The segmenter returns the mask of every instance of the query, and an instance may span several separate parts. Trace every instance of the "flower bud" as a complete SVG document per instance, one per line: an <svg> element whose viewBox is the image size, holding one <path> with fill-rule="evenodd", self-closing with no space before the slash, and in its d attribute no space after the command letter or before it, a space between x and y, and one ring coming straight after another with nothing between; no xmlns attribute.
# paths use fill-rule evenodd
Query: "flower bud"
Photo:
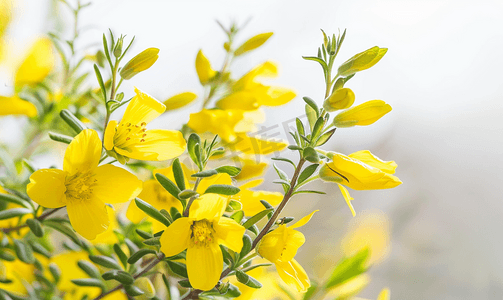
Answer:
<svg viewBox="0 0 503 300"><path fill-rule="evenodd" d="M166 111L169 111L177 109L185 106L189 104L197 98L197 95L191 92L184 92L173 96L165 101L163 102L166 106Z"/></svg>
<svg viewBox="0 0 503 300"><path fill-rule="evenodd" d="M216 71L211 68L211 65L209 61L202 52L202 50L199 50L198 55L197 53L195 64L197 73L200 81L203 85L207 83L216 75Z"/></svg>
<svg viewBox="0 0 503 300"><path fill-rule="evenodd" d="M118 39L117 43L114 48L113 53L116 58L119 58L122 54L123 41L123 37L121 36L122 37Z"/></svg>
<svg viewBox="0 0 503 300"><path fill-rule="evenodd" d="M335 126L339 128L357 126L363 126L372 124L378 120L383 116L392 110L390 105L381 100L372 100L351 108L339 114L335 117L333 122Z"/></svg>
<svg viewBox="0 0 503 300"><path fill-rule="evenodd" d="M355 94L351 89L347 88L342 88L335 91L330 97L326 99L323 106L326 111L332 112L334 111L348 108L352 106L355 100Z"/></svg>
<svg viewBox="0 0 503 300"><path fill-rule="evenodd" d="M128 62L121 70L120 75L123 79L128 80L137 74L151 67L155 63L158 58L159 49L155 48L148 48L137 55Z"/></svg>
<svg viewBox="0 0 503 300"><path fill-rule="evenodd" d="M251 38L244 43L238 48L236 50L234 53L235 56L238 56L253 50L259 47L265 43L273 34L272 32L267 32L269 33L265 33L259 34Z"/></svg>
<svg viewBox="0 0 503 300"><path fill-rule="evenodd" d="M380 48L376 46L357 54L342 64L338 69L338 75L346 77L355 73L369 68L375 65L386 53L388 49L386 48Z"/></svg>

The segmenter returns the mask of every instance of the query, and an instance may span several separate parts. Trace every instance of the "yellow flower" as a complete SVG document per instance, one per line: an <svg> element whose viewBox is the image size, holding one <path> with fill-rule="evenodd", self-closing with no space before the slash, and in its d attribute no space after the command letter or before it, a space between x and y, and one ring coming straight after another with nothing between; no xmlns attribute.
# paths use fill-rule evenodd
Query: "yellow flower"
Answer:
<svg viewBox="0 0 503 300"><path fill-rule="evenodd" d="M324 102L324 106L325 110L330 112L351 107L355 100L355 94L351 89L347 88L342 88L337 90L328 98Z"/></svg>
<svg viewBox="0 0 503 300"><path fill-rule="evenodd" d="M135 88L136 95L129 103L122 119L119 124L115 119L109 122L105 132L104 145L109 154L116 157L123 164L130 158L141 160L149 160L160 161L170 159L180 155L185 151L186 144L181 132L169 130L147 130L146 125L151 121L161 115L165 110L165 105L148 95Z"/></svg>
<svg viewBox="0 0 503 300"><path fill-rule="evenodd" d="M369 68L375 65L386 53L388 49L386 48L379 48L377 45L367 50L357 54L342 64L338 69L338 75L346 77L355 73Z"/></svg>
<svg viewBox="0 0 503 300"><path fill-rule="evenodd" d="M137 196L141 192L142 182L136 176L121 168L109 164L98 166L102 150L101 142L96 131L87 128L77 135L66 149L63 166L63 170L55 169L42 169L35 172L30 176L30 182L27 187L27 192L31 199L40 205L49 208L57 208L66 206L70 221L74 229L85 238L91 240L108 228L110 222L105 203L125 202Z"/></svg>
<svg viewBox="0 0 503 300"><path fill-rule="evenodd" d="M195 63L196 69L197 74L200 81L203 85L207 83L216 75L216 71L212 69L210 62L202 52L202 50L199 50L198 54L197 54Z"/></svg>
<svg viewBox="0 0 503 300"><path fill-rule="evenodd" d="M122 69L120 73L120 76L125 79L128 80L135 76L137 74L148 69L155 63L158 58L159 49L155 48L148 48L137 55L130 60Z"/></svg>
<svg viewBox="0 0 503 300"><path fill-rule="evenodd" d="M249 190L263 183L264 179L258 179L246 183L240 186L240 192L230 198L239 201L242 205L242 209L246 216L252 216L256 214L265 209L260 200L264 200L273 206L275 206L279 204L283 198L283 194L278 192L260 191L255 191Z"/></svg>
<svg viewBox="0 0 503 300"><path fill-rule="evenodd" d="M107 206L106 205L107 212L110 217L110 224L108 228L104 232L97 235L96 238L90 241L93 245L97 245L102 244L112 245L119 242L119 240L117 236L114 232L115 229L119 228L119 226L117 220L116 212L111 207Z"/></svg>
<svg viewBox="0 0 503 300"><path fill-rule="evenodd" d="M40 82L53 70L55 59L52 47L52 43L50 39L46 38L39 38L33 45L24 61L19 67L15 75L15 86L20 87L23 85L32 85Z"/></svg>
<svg viewBox="0 0 503 300"><path fill-rule="evenodd" d="M218 108L225 109L232 109L255 110L263 105L268 106L277 106L285 104L295 98L296 94L290 89L280 87L266 86L256 81L257 78L262 77L276 77L278 73L276 65L271 62L265 62L250 71L234 83L231 88L231 93L219 100L216 104Z"/></svg>
<svg viewBox="0 0 503 300"><path fill-rule="evenodd" d="M161 250L167 257L175 255L187 249L187 253L186 258L188 277L193 288L204 290L210 290L218 283L223 267L223 256L219 244L221 244L230 249L236 252L241 251L242 245L242 237L246 229L230 218L222 217L227 204L227 198L216 194L204 194L193 202L189 212L189 217L182 217L173 222L170 226L166 228L160 239L161 245Z"/></svg>
<svg viewBox="0 0 503 300"><path fill-rule="evenodd" d="M318 211L318 209L288 228L285 224L279 226L278 228L264 236L259 245L258 251L260 255L275 264L278 273L283 281L290 286L297 289L298 292L305 292L310 286L310 281L305 271L299 263L294 258L299 247L303 245L305 241L304 235L300 232L294 229L305 225L311 218L314 213Z"/></svg>
<svg viewBox="0 0 503 300"><path fill-rule="evenodd" d="M37 114L37 109L35 105L28 101L23 100L17 96L13 96L9 97L0 96L0 115L25 115L31 117L35 117Z"/></svg>
<svg viewBox="0 0 503 300"><path fill-rule="evenodd" d="M267 155L272 153L281 151L289 145L285 142L280 140L273 140L261 139L257 137L253 137L249 136L244 133L237 133L236 138L233 142L225 144L224 143L224 147L227 148L234 153L236 153L241 156L242 154L249 155Z"/></svg>
<svg viewBox="0 0 503 300"><path fill-rule="evenodd" d="M203 109L202 111L191 114L187 125L197 133L201 133L210 132L214 134L218 134L224 141L231 142L235 141L237 138L239 133L244 133L256 130L255 124L258 123L263 122L264 116L262 112L258 110L252 111L246 111L239 109L228 109L224 110L218 109Z"/></svg>
<svg viewBox="0 0 503 300"><path fill-rule="evenodd" d="M180 213L183 213L183 208L181 202L164 189L158 181L152 179L144 182L143 188L142 192L137 197L147 202L159 210L164 209L169 212L171 207L175 207ZM165 227L162 223L149 217L141 210L137 206L135 201L131 201L127 211L126 216L132 223L140 223L146 216L152 224L152 229L154 233L158 232L164 229ZM232 179L228 174L220 173L209 177L203 178L198 186L198 191L203 192L211 185L217 184L232 185ZM189 176L197 172L190 169L183 163L181 165L185 176L184 181L187 189L193 189L194 177ZM172 167L154 170L153 175L159 173L167 177L174 182L175 181L172 169Z"/></svg>
<svg viewBox="0 0 503 300"><path fill-rule="evenodd" d="M197 97L197 95L191 92L184 92L173 96L165 101L163 102L166 106L166 111L169 111L177 109L185 106L189 104L194 101Z"/></svg>
<svg viewBox="0 0 503 300"><path fill-rule="evenodd" d="M378 120L386 114L392 110L390 105L381 100L371 100L340 113L334 118L333 122L335 126L341 128L345 127L360 126L364 126L372 124Z"/></svg>
<svg viewBox="0 0 503 300"><path fill-rule="evenodd" d="M333 153L332 161L323 165L320 169L319 174L320 178L325 181L337 182L344 197L354 216L355 212L350 201L353 200L350 196L346 188L341 185L344 185L355 190L370 190L394 188L402 183L397 177L393 175L397 166L394 161L382 161L367 150L362 150L346 156L339 153Z"/></svg>

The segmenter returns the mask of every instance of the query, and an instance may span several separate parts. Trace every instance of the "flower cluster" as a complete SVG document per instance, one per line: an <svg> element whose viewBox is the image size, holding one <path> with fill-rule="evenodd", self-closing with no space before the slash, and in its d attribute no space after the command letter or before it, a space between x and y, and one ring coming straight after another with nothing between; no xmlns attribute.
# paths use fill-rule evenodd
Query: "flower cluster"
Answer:
<svg viewBox="0 0 503 300"><path fill-rule="evenodd" d="M283 210L297 194L321 195L322 191L305 189L314 179L337 184L353 215L357 214L346 186L357 191L394 188L402 183L395 174L396 162L380 160L367 149L346 155L332 151L335 146L328 143L338 129L372 124L391 111L391 106L380 99L355 105L355 93L345 85L359 72L374 66L386 54L387 48L373 47L343 62L332 77L333 64L346 35L326 37L316 56L303 58L320 63L325 77L324 97L304 97L307 122L296 119L296 128L290 133L296 143L268 139L256 133L258 124L263 122L267 107L280 106L294 100L296 93L290 88L269 85L263 80L279 76L278 64L267 60L237 79L232 72L232 63L266 43L273 34L269 32L256 35L237 45L235 41L242 29L233 24L228 28L222 27L227 35L224 63L216 69L200 49L195 56L195 70L203 93L184 92L160 101L137 88L121 86L150 68L159 58L159 48L148 48L127 60L134 37L128 45L124 35L103 34L103 47L92 54L81 54L73 47L79 36L76 29L73 38L65 43L55 34L38 39L13 73L13 90L10 96L0 96L0 114L24 118L24 145L21 151L14 149L1 150L0 183L0 299L198 299L346 299L358 293L370 281L366 270L382 257L388 240L388 231L374 228L368 222L349 233L341 243L343 254L328 277L319 282L309 278L313 270L303 268L295 257L307 238L298 228L306 225L321 207L297 220L284 214ZM197 102L201 109L189 115L181 130L154 129L150 121ZM10 52L3 40L12 12L9 2L0 0L0 60ZM272 153L278 179L274 181L283 192L271 191L264 178ZM41 154L54 155L57 143L68 145L62 157L56 159L56 166L46 162ZM78 16L87 5L64 2ZM299 156L295 162L280 153L287 149ZM384 288L377 299L389 299L389 291ZM282 170L283 163L294 168L292 173ZM366 232L371 232L375 242L366 241ZM97 80L85 81L90 74Z"/></svg>

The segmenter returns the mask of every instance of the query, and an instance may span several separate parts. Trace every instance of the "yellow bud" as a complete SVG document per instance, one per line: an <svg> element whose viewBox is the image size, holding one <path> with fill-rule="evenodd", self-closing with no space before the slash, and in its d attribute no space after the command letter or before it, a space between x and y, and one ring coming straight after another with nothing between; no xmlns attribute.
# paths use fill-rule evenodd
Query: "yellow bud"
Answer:
<svg viewBox="0 0 503 300"><path fill-rule="evenodd" d="M348 108L352 106L355 100L355 94L351 89L347 88L342 88L335 91L329 98L325 100L324 105L323 105L325 110L330 112L334 111Z"/></svg>
<svg viewBox="0 0 503 300"><path fill-rule="evenodd" d="M166 106L166 111L174 110L185 106L189 104L197 98L197 95L191 92L184 92L171 97L171 98L167 99L164 103Z"/></svg>
<svg viewBox="0 0 503 300"><path fill-rule="evenodd" d="M343 180L343 178L338 175L335 170L331 169L328 164L323 164L319 171L319 177L324 181L341 183Z"/></svg>
<svg viewBox="0 0 503 300"><path fill-rule="evenodd" d="M121 70L120 75L123 79L128 80L135 76L137 74L148 69L155 63L158 58L159 49L155 48L148 48L137 55L130 60Z"/></svg>
<svg viewBox="0 0 503 300"><path fill-rule="evenodd" d="M339 67L338 71L338 75L346 77L355 73L369 68L375 65L386 53L388 49L386 48L380 48L376 46L357 54L345 62Z"/></svg>
<svg viewBox="0 0 503 300"><path fill-rule="evenodd" d="M251 51L259 47L265 43L273 34L273 32L267 32L269 33L265 33L259 34L251 38L245 42L238 48L236 50L234 53L235 56L238 56L250 51Z"/></svg>
<svg viewBox="0 0 503 300"><path fill-rule="evenodd" d="M198 55L197 53L195 64L197 73L200 81L203 85L207 83L216 75L216 71L213 70L209 61L206 57L202 52L202 50L199 50Z"/></svg>
<svg viewBox="0 0 503 300"><path fill-rule="evenodd" d="M343 112L338 114L334 119L334 125L339 128L346 127L359 126L363 126L372 124L378 120L383 116L392 110L390 105L381 100L372 100L351 108Z"/></svg>
<svg viewBox="0 0 503 300"><path fill-rule="evenodd" d="M144 294L139 297L135 298L138 299L142 299L140 300L146 299L150 299L154 297L156 292L154 286L150 280L146 277L141 277L137 279L136 279L134 283L134 287L135 286L144 292Z"/></svg>

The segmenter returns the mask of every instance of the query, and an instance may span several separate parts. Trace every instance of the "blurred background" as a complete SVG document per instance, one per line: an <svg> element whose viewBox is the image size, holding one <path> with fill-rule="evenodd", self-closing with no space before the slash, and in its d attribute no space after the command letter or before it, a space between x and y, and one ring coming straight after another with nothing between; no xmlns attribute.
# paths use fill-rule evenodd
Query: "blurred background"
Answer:
<svg viewBox="0 0 503 300"><path fill-rule="evenodd" d="M297 99L284 106L266 109L267 118L263 128L275 128L265 132L287 139L286 130L296 116L304 116L303 96L308 96L321 103L324 92L323 72L317 63L303 60L301 56L315 56L322 39L320 28L329 34L347 29L347 35L335 65L372 46L389 47L388 53L375 67L357 74L346 86L355 91L357 104L374 99L383 99L393 107L392 112L371 126L338 130L327 149L347 154L367 148L382 159L396 161L399 167L396 174L404 183L395 189L378 191L351 191L358 216L353 219L336 185L318 183L327 195L295 197L283 214L300 218L315 209L321 210L302 230L308 242L299 250L297 258L313 278L322 278L342 256L341 239L351 227L361 223L362 216L371 216L376 227L390 229L389 247L370 271L372 281L360 295L373 300L384 286L390 287L392 299L503 299L502 217L503 173L503 88L501 70L503 66L503 1L419 0L339 1L175 1L99 0L83 11L80 26L86 28L80 48L100 46L102 34L110 28L117 35L137 36L130 56L148 47L160 48L160 58L149 71L124 84L127 98L133 94L133 85L162 100L185 90L203 94L194 67L195 56L201 47L214 66L220 66L224 57L223 44L225 37L215 20L227 25L234 21L241 25L249 20L237 44L258 33L273 31L274 35L259 51L235 61L234 74L243 74L259 63L270 59L280 65L280 77L271 81L275 85L291 87L297 92ZM36 36L53 28L64 29L61 21L71 17L65 7L48 0L18 0L10 36L14 47L25 49ZM158 119L153 127L177 128L187 120L188 113L199 110L197 104ZM16 143L16 118L7 117L0 120L0 138ZM267 179L275 179L274 171L268 170ZM280 190L275 184L266 189ZM296 156L285 151L285 156Z"/></svg>

